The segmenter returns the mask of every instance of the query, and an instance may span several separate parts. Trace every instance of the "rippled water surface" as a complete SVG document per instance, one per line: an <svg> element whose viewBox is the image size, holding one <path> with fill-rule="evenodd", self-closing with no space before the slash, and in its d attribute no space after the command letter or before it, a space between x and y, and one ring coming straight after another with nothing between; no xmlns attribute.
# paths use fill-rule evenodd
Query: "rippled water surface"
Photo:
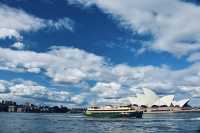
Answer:
<svg viewBox="0 0 200 133"><path fill-rule="evenodd" d="M23 113L0 113L0 133L132 133L137 132L135 133L156 132L161 132L165 133L170 132L191 133L192 132L196 133L200 133L200 113L175 113L163 114L157 115L159 114L149 115L145 114L142 119L126 118L119 118L121 119L116 118L112 119L108 118L88 118L80 114L45 114Z"/></svg>

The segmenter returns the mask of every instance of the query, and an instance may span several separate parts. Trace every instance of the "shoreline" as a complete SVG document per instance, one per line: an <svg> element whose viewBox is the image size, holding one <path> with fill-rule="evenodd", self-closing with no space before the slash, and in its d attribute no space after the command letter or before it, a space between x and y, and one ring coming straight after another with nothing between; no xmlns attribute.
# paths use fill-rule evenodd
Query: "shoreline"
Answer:
<svg viewBox="0 0 200 133"><path fill-rule="evenodd" d="M145 114L158 114L171 113L194 113L192 112L198 113L199 112L200 114L200 109L196 109L198 110L181 110L167 111L156 111L150 112L152 111L146 112L142 112Z"/></svg>

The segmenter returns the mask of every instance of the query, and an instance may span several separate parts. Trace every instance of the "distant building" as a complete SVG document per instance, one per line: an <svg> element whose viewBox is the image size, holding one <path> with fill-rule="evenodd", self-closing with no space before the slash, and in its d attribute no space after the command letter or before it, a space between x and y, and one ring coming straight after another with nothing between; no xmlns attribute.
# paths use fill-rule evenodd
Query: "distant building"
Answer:
<svg viewBox="0 0 200 133"><path fill-rule="evenodd" d="M0 100L0 112L25 112L40 113L65 113L69 111L70 110L66 107L62 106L58 107L60 106L54 106L52 107L48 106L37 106L33 104L29 103L28 102L23 105L24 104L18 105L15 103L17 102L9 101Z"/></svg>
<svg viewBox="0 0 200 133"><path fill-rule="evenodd" d="M8 112L16 112L16 106L15 105L12 105L8 106Z"/></svg>
<svg viewBox="0 0 200 133"><path fill-rule="evenodd" d="M26 112L25 107L22 105L18 105L17 108L16 112Z"/></svg>
<svg viewBox="0 0 200 133"><path fill-rule="evenodd" d="M131 104L139 107L155 108L156 107L169 107L173 106L174 107L178 107L182 108L187 106L187 105L190 100L191 99L185 99L178 101L174 101L174 95L169 95L161 97L159 97L156 93L149 89L145 88L143 88L144 93L142 94L136 94L136 97L129 97L129 100Z"/></svg>

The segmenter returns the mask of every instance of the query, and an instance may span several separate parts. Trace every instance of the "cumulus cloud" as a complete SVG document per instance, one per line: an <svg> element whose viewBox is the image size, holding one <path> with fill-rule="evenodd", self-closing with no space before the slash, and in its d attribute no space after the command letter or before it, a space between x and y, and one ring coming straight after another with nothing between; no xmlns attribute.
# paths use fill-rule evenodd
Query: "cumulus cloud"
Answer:
<svg viewBox="0 0 200 133"><path fill-rule="evenodd" d="M91 87L91 92L95 92L96 93L98 97L109 98L113 97L111 98L113 98L119 95L120 91L120 89L121 85L117 83L113 82L109 83L104 83L98 82L92 89Z"/></svg>
<svg viewBox="0 0 200 133"><path fill-rule="evenodd" d="M19 50L24 49L25 45L21 42L16 42L12 45L11 46L12 48L19 49Z"/></svg>
<svg viewBox="0 0 200 133"><path fill-rule="evenodd" d="M28 14L22 10L10 7L7 6L0 3L0 21L1 19L0 26L0 38L10 37L21 38L20 32L27 31L34 31L39 29L44 26L44 20L41 19L34 16Z"/></svg>
<svg viewBox="0 0 200 133"><path fill-rule="evenodd" d="M0 39L4 39L8 37L9 38L16 37L14 38L21 39L22 38L19 32L14 29L0 28Z"/></svg>
<svg viewBox="0 0 200 133"><path fill-rule="evenodd" d="M191 52L196 51L200 49L200 30L199 26L200 18L200 7L196 5L179 0L148 0L150 1L142 0L124 0L123 2L119 0L68 0L70 3L75 4L80 3L88 7L94 5L100 8L104 12L113 16L113 18L119 20L122 25L127 28L132 29L133 32L137 32L140 34L153 34L153 39L152 44L148 47L144 47L147 49L157 51L163 51L168 52L174 55L179 57L190 54Z"/></svg>
<svg viewBox="0 0 200 133"><path fill-rule="evenodd" d="M32 84L17 84L15 85L10 88L11 90L11 94L15 96L30 98L31 98L43 101L60 102L67 102L65 103L71 102L70 99L71 96L69 92L63 91L51 91L47 88L43 86Z"/></svg>
<svg viewBox="0 0 200 133"><path fill-rule="evenodd" d="M117 67L118 71L122 71L124 73L120 73L118 80L121 84L125 84L129 86L130 86L130 91L137 92L143 87L151 88L152 89L161 94L177 94L179 93L188 95L192 96L196 96L200 93L196 91L200 91L200 90L196 89L200 86L199 81L200 83L200 78L199 74L200 70L199 68L200 64L196 63L187 68L180 70L172 70L166 67L162 68L150 66L138 67L128 67L130 66ZM129 68L125 70L124 72L124 67ZM128 77L134 77L132 78L126 78ZM184 88L188 88L189 89L184 89ZM194 95L195 92L197 95Z"/></svg>
<svg viewBox="0 0 200 133"><path fill-rule="evenodd" d="M197 62L198 61L199 63L200 59L200 53L198 52L194 52L196 53L192 53L187 59L187 61L192 62Z"/></svg>
<svg viewBox="0 0 200 133"><path fill-rule="evenodd" d="M105 64L104 58L87 52L83 50L81 50L74 48L55 48L51 50L46 53L39 53L31 51L18 51L9 49L1 48L0 49L0 68L5 69L19 71L23 71L36 73L40 73L40 72L44 73L49 77L53 79L53 81L57 82L72 83L77 83L83 80L92 80L99 79L103 80L103 74L106 73Z"/></svg>
<svg viewBox="0 0 200 133"><path fill-rule="evenodd" d="M44 74L53 80L55 83L76 84L83 82L92 81L96 83L93 87L88 86L81 91L80 94L73 94L67 91L53 91L46 87L30 81L26 81L17 83L16 82L0 81L0 93L8 93L13 97L24 97L33 99L50 101L55 102L62 102L80 104L90 99L89 96L97 98L97 102L102 103L107 103L110 97L110 102L128 102L128 96L133 95L141 90L142 86L152 89L160 94L175 94L180 93L196 97L200 97L200 72L199 53L196 51L200 49L200 30L198 22L200 21L200 8L193 4L177 0L167 0L163 1L159 0L150 1L140 0L125 0L122 2L118 0L73 0L71 3L79 2L87 6L95 5L108 14L112 14L113 18L119 21L121 25L131 29L140 34L153 34L152 44L144 47L139 52L143 52L146 50L165 51L179 57L185 55L189 55L187 60L194 63L186 68L178 70L174 70L167 67L143 66L136 67L123 64L112 65L103 57L76 48L60 47L55 47L46 52L24 51L22 43L16 43L11 47L22 50L14 50L7 48L0 48L0 69L23 72L38 73ZM22 10L0 4L0 39L14 37L18 39L22 39L22 32L36 31L43 28L52 27L58 30L63 28L72 31L74 23L68 18L63 18L56 20L45 20L29 14Z"/></svg>
<svg viewBox="0 0 200 133"><path fill-rule="evenodd" d="M85 99L85 97L86 96L78 94L80 95L73 94L67 91L51 90L51 89L44 86L40 85L35 82L26 80L11 80L13 81L0 80L0 91L1 95L4 94L8 95L7 96L6 98L8 99L13 97L17 97L18 101L20 99L26 98L36 100L41 102L39 103L46 102L62 103L67 104L75 104L77 105L82 104L82 103Z"/></svg>
<svg viewBox="0 0 200 133"><path fill-rule="evenodd" d="M75 104L79 105L85 102L86 102L87 99L86 98L87 94L86 96L83 92L83 94L73 95L75 96L71 97L71 102L75 103Z"/></svg>
<svg viewBox="0 0 200 133"><path fill-rule="evenodd" d="M11 7L8 6L0 3L0 39L11 38L13 37L17 39L18 40L22 40L23 36L21 34L22 32L37 31L40 29L49 27L54 28L58 30L63 28L68 30L71 31L73 30L73 22L71 19L64 17L66 18L61 18L57 20L59 21L48 20L40 18L37 17L27 13L25 11Z"/></svg>
<svg viewBox="0 0 200 133"><path fill-rule="evenodd" d="M1 80L0 81L0 93L8 93L9 91L9 87L13 84L7 81Z"/></svg>
<svg viewBox="0 0 200 133"><path fill-rule="evenodd" d="M0 48L0 69L5 69L13 71L18 71L44 74L50 78L56 83L75 84L92 80L96 82L96 85L90 88L90 86L83 90L84 93L90 93L100 98L113 97L118 97L132 95L140 91L142 87L146 87L152 89L157 92L161 94L165 93L172 94L181 93L186 94L192 96L198 96L200 90L196 88L200 87L200 63L195 63L188 67L183 69L177 70L173 70L168 67L142 66L135 67L122 64L114 65L110 65L108 61L102 57L76 48L60 47L55 47L50 50L44 53L39 53L31 51L14 50L6 48ZM82 101L82 95L76 97L77 101Z"/></svg>

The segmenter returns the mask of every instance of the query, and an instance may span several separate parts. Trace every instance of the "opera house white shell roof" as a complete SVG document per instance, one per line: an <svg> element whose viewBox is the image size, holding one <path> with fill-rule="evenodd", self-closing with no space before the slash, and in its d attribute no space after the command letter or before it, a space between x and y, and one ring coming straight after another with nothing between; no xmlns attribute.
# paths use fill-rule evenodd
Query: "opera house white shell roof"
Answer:
<svg viewBox="0 0 200 133"><path fill-rule="evenodd" d="M185 105L191 100L189 99L185 99L178 101L174 101L174 95L167 95L160 98L156 93L149 89L145 88L143 88L143 92L145 93L141 94L136 94L136 97L130 97L128 98L131 104L141 106L145 106L149 107L156 106L168 106L168 107L172 105L175 106L183 107Z"/></svg>
<svg viewBox="0 0 200 133"><path fill-rule="evenodd" d="M174 98L174 95L166 95L168 96L164 96L157 100L154 104L154 105L159 106L170 106L171 105Z"/></svg>
<svg viewBox="0 0 200 133"><path fill-rule="evenodd" d="M185 105L191 100L189 99L182 99L184 100L176 101L172 101L172 104L175 106L183 107Z"/></svg>

